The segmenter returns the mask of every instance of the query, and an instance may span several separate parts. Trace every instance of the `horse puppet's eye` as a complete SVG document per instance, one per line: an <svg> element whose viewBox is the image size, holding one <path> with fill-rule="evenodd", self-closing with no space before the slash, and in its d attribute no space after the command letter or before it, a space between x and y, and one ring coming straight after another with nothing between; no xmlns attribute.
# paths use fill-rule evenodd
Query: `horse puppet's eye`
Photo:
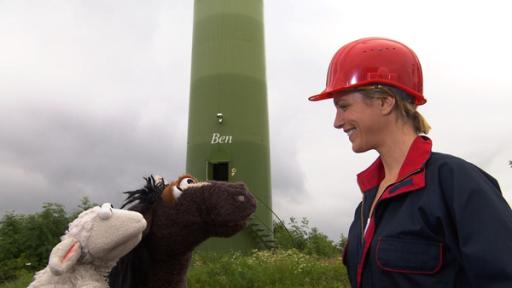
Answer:
<svg viewBox="0 0 512 288"><path fill-rule="evenodd" d="M166 202L171 203L175 201L181 196L185 189L186 189L191 185L196 183L195 179L187 175L188 176L183 176L174 181L169 185L165 188L162 194L162 197Z"/></svg>
<svg viewBox="0 0 512 288"><path fill-rule="evenodd" d="M197 182L192 178L188 178L187 176L187 178L183 178L178 185L178 188L182 190L186 189L190 184L193 184Z"/></svg>

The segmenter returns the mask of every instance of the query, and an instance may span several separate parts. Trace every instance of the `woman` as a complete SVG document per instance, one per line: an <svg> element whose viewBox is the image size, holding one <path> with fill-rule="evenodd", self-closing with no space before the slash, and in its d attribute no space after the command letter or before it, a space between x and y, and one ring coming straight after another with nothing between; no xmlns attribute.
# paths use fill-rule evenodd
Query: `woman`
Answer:
<svg viewBox="0 0 512 288"><path fill-rule="evenodd" d="M313 101L333 98L336 111L334 126L347 134L354 152L359 153L374 149L379 153L378 159L368 168L358 175L358 183L363 195L362 203L357 207L344 253L344 260L352 287L512 287L512 211L502 196L498 183L493 177L474 165L456 157L431 151L432 141L425 136L431 128L415 107L427 103L422 93L422 71L418 58L412 50L397 41L381 38L364 38L347 44L338 50L331 61L327 78L327 87L322 93L308 98Z"/></svg>

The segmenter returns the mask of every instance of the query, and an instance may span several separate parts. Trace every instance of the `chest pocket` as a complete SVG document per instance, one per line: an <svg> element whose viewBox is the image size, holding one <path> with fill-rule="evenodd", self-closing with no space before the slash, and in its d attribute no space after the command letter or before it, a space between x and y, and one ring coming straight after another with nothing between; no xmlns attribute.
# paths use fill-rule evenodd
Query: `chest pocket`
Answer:
<svg viewBox="0 0 512 288"><path fill-rule="evenodd" d="M443 262L443 243L432 242L420 240L415 240L392 238L383 237L379 239L376 249L376 261L378 266L383 270L391 272L418 274L433 274L437 272L441 269Z"/></svg>

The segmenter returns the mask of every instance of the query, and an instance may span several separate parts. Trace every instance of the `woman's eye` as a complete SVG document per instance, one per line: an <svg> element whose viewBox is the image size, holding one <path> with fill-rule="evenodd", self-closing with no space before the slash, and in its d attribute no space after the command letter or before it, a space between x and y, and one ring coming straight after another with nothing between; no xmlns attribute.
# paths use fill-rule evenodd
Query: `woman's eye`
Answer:
<svg viewBox="0 0 512 288"><path fill-rule="evenodd" d="M344 111L348 108L348 105L338 105L338 108Z"/></svg>
<svg viewBox="0 0 512 288"><path fill-rule="evenodd" d="M178 187L182 190L187 188L190 184L194 184L195 182L195 180L191 178L185 178L183 179L182 179L178 185Z"/></svg>

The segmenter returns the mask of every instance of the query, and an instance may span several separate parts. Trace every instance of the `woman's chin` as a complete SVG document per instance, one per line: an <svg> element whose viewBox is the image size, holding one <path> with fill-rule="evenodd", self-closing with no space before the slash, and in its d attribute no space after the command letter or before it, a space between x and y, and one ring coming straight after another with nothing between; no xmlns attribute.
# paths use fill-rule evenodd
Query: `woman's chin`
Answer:
<svg viewBox="0 0 512 288"><path fill-rule="evenodd" d="M353 152L358 153L363 153L368 151L371 150L363 145L359 145L355 142L352 142L352 148Z"/></svg>

